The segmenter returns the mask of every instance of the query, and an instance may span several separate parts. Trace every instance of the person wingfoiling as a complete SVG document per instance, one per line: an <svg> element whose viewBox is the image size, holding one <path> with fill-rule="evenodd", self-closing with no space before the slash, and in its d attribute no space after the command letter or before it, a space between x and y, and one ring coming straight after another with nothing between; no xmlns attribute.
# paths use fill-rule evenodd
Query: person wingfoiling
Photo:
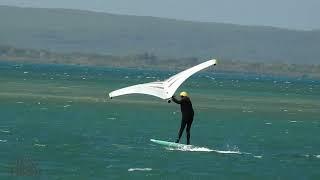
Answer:
<svg viewBox="0 0 320 180"><path fill-rule="evenodd" d="M190 131L194 116L194 112L191 101L187 92L184 91L180 93L180 100L179 100L174 96L171 97L172 101L178 104L180 104L181 112L182 113L181 126L178 135L178 139L177 137L176 143L179 143L181 137L184 130L185 126L187 126L186 130L187 138L187 145L191 144L190 143Z"/></svg>

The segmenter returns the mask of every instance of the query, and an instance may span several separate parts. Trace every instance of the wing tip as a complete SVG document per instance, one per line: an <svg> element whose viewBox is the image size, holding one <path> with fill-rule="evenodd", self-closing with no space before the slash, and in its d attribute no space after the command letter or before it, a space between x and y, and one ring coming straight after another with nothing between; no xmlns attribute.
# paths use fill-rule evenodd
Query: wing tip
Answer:
<svg viewBox="0 0 320 180"><path fill-rule="evenodd" d="M108 95L111 100L114 96L113 97L112 92L108 94Z"/></svg>
<svg viewBox="0 0 320 180"><path fill-rule="evenodd" d="M217 59L211 59L207 61L205 62L207 63L211 63L209 64L215 66L217 63Z"/></svg>
<svg viewBox="0 0 320 180"><path fill-rule="evenodd" d="M210 61L214 64L212 65L216 65L217 63L217 59L212 59L208 61Z"/></svg>

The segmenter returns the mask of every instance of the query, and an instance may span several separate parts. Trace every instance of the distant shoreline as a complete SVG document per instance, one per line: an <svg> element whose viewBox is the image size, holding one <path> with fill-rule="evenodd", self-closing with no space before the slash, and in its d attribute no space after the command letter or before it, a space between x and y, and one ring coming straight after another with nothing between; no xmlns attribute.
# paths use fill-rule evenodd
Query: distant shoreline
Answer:
<svg viewBox="0 0 320 180"><path fill-rule="evenodd" d="M131 55L119 56L95 54L75 53L57 53L44 50L26 49L22 49L6 46L0 46L0 61L3 62L24 63L47 64L73 65L96 66L100 67L121 68L149 69L162 70L182 70L207 60L194 57L184 58L167 58L159 57L151 53L147 53ZM277 76L286 76L304 78L313 78L320 79L320 65L300 64L269 63L244 62L220 59L218 57L218 65L215 67L217 71L245 73L250 73L263 74Z"/></svg>

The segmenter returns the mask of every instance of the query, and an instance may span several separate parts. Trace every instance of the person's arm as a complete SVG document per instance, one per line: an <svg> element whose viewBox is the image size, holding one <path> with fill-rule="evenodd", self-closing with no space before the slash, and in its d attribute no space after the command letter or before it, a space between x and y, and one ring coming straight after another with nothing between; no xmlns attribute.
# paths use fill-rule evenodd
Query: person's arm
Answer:
<svg viewBox="0 0 320 180"><path fill-rule="evenodd" d="M175 95L174 97L173 95L172 98L171 98L173 102L178 103L176 104L181 104L181 100L176 99Z"/></svg>

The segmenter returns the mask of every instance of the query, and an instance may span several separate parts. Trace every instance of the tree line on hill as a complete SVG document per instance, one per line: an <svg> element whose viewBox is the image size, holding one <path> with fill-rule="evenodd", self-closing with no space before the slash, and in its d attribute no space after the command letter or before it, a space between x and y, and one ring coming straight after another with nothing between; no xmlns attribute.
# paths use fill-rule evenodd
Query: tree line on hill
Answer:
<svg viewBox="0 0 320 180"><path fill-rule="evenodd" d="M59 53L46 50L28 49L24 49L7 46L0 46L0 61L7 61L19 63L30 63L53 64L79 65L112 67L131 68L140 68L174 70L181 70L205 61L206 59L195 57L175 58L161 57L154 54L146 52L144 53L119 56L88 53L81 53L77 52L69 53ZM280 75L293 76L307 78L320 78L320 65L314 64L295 64L267 62L263 63L254 61L246 62L229 59L218 59L217 71L222 71L246 73L252 73L276 75Z"/></svg>

